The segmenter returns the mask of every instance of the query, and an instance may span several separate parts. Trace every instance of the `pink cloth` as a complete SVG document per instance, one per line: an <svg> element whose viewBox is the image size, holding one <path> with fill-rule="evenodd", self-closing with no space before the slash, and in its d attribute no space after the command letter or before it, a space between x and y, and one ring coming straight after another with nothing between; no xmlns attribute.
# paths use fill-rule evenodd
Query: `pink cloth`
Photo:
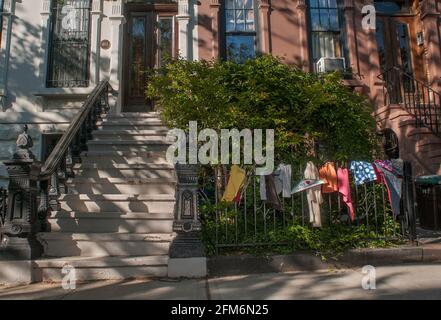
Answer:
<svg viewBox="0 0 441 320"><path fill-rule="evenodd" d="M349 178L349 173L348 169L342 168L338 168L337 172L338 182L338 190L341 195L342 195L343 201L346 205L348 209L351 220L352 221L354 221L355 217L355 213L351 195L351 192Z"/></svg>

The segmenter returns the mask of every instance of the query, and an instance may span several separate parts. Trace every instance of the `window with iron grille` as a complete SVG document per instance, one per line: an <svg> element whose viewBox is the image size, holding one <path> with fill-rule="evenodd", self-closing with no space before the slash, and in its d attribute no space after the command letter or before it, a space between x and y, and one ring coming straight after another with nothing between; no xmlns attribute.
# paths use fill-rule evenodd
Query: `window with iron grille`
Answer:
<svg viewBox="0 0 441 320"><path fill-rule="evenodd" d="M47 87L87 87L89 83L90 16L91 0L54 0L52 3L52 12L50 29L49 56L47 83Z"/></svg>
<svg viewBox="0 0 441 320"><path fill-rule="evenodd" d="M329 58L340 58L345 56L344 51L344 35L342 25L342 16L340 8L341 1L337 0L309 0L309 14L311 31L310 34L310 38L312 50L312 61L315 69L317 63L322 57Z"/></svg>
<svg viewBox="0 0 441 320"><path fill-rule="evenodd" d="M241 63L256 56L256 30L255 7L254 0L227 0L224 5L225 7L224 13L225 19L225 51L227 60Z"/></svg>

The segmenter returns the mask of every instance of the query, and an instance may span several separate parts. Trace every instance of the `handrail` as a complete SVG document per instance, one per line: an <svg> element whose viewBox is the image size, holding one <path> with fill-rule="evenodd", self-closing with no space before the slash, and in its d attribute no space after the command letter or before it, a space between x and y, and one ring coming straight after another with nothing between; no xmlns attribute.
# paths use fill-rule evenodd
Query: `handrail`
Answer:
<svg viewBox="0 0 441 320"><path fill-rule="evenodd" d="M110 87L109 81L102 81L91 93L83 104L80 110L73 119L68 128L62 136L44 163L39 176L39 180L48 180L54 174L63 158L66 154L71 143L80 130L82 125L86 120L91 111L92 110L97 99L101 97L103 93L107 93Z"/></svg>
<svg viewBox="0 0 441 320"><path fill-rule="evenodd" d="M415 117L417 126L423 126L429 129L435 134L441 136L441 93L435 90L425 83L417 79L412 75L397 66L392 66L377 77L383 81L384 101L385 105L398 104L408 111L411 115Z"/></svg>
<svg viewBox="0 0 441 320"><path fill-rule="evenodd" d="M385 70L379 75L376 77L379 78L379 79L384 81L386 80L382 77L386 74L389 73L393 70L395 70L416 82L423 87L424 87L430 91L431 91L436 94L441 96L441 93L435 90L431 87L422 81L417 79L412 75L406 72L401 68L397 66L393 66Z"/></svg>

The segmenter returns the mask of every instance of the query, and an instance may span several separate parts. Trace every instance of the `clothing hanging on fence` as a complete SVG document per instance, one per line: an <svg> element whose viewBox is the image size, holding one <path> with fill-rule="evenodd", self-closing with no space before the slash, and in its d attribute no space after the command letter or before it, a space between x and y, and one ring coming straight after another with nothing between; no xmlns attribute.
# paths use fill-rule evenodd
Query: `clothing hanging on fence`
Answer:
<svg viewBox="0 0 441 320"><path fill-rule="evenodd" d="M391 205L392 210L394 217L398 216L400 214L401 206L402 184L402 169L400 170L399 166L395 165L389 160L377 160L373 163L382 182L387 188L389 201Z"/></svg>
<svg viewBox="0 0 441 320"><path fill-rule="evenodd" d="M291 165L280 164L277 168L273 173L273 178L275 191L278 196L282 192L282 197L287 198L291 198L291 184L292 170ZM259 187L260 197L262 201L266 201L268 192L265 180L265 176L260 176Z"/></svg>
<svg viewBox="0 0 441 320"><path fill-rule="evenodd" d="M322 227L321 218L320 206L323 202L323 199L320 186L316 186L318 187L311 188L307 190L307 197L310 217L310 221L314 227ZM304 173L304 179L319 180L319 172L313 162L309 161L306 166Z"/></svg>
<svg viewBox="0 0 441 320"><path fill-rule="evenodd" d="M274 174L272 174L264 176L265 181L266 197L266 203L275 210L282 211L282 205L277 192L275 183L275 179Z"/></svg>
<svg viewBox="0 0 441 320"><path fill-rule="evenodd" d="M282 192L283 186L283 184L281 176L281 170L279 165L273 172L274 181L275 189L278 195Z"/></svg>
<svg viewBox="0 0 441 320"><path fill-rule="evenodd" d="M350 165L350 169L354 176L355 182L356 185L360 185L377 180L377 176L374 169L373 165L371 163L364 161L352 161Z"/></svg>
<svg viewBox="0 0 441 320"><path fill-rule="evenodd" d="M338 190L338 182L337 173L335 167L335 166L332 162L328 162L323 166L319 169L320 179L324 181L325 182L322 186L322 193L330 193L337 192Z"/></svg>
<svg viewBox="0 0 441 320"><path fill-rule="evenodd" d="M349 177L349 173L348 169L344 168L338 168L337 172L338 182L338 190L339 192L342 196L343 201L347 207L351 221L354 221L355 217L355 212L352 200L350 185Z"/></svg>
<svg viewBox="0 0 441 320"><path fill-rule="evenodd" d="M291 165L280 164L278 168L279 172L278 180L281 182L282 196L284 198L290 198L291 196L291 188L292 170Z"/></svg>
<svg viewBox="0 0 441 320"><path fill-rule="evenodd" d="M244 183L246 174L245 170L234 164L231 168L230 176L227 185L226 189L222 198L222 201L231 202L237 199L238 193L239 195L239 200L240 198L240 191Z"/></svg>
<svg viewBox="0 0 441 320"><path fill-rule="evenodd" d="M263 175L261 175L259 179L259 188L260 198L262 201L266 201L267 199L267 193L265 180L265 176Z"/></svg>

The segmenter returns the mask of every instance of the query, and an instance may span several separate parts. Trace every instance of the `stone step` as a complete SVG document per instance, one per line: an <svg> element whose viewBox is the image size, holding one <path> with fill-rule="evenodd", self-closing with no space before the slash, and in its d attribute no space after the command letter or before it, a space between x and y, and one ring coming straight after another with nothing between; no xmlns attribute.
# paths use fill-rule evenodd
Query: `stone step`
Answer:
<svg viewBox="0 0 441 320"><path fill-rule="evenodd" d="M88 178L125 178L148 179L152 179L156 178L161 179L168 179L171 181L175 181L176 174L175 173L174 167L168 164L102 164L93 164L88 163L84 164L75 165L74 170L76 176Z"/></svg>
<svg viewBox="0 0 441 320"><path fill-rule="evenodd" d="M44 257L67 257L71 256L92 257L117 256L139 256L162 255L168 254L170 243L173 238L173 234L142 234L120 233L75 233L53 232L37 233L37 238L44 247Z"/></svg>
<svg viewBox="0 0 441 320"><path fill-rule="evenodd" d="M123 151L87 151L81 153L82 162L85 164L87 163L106 164L133 164L156 163L168 163L166 159L166 151L149 152L145 152L141 151L137 152Z"/></svg>
<svg viewBox="0 0 441 320"><path fill-rule="evenodd" d="M111 125L116 124L127 124L136 126L137 125L164 125L162 121L159 117L142 117L138 118L134 117L133 118L125 117L112 117L110 118L102 118L102 120L97 122L98 125L103 125L105 126L109 124Z"/></svg>
<svg viewBox="0 0 441 320"><path fill-rule="evenodd" d="M125 122L117 123L119 122L97 122L97 128L98 130L107 131L130 130L150 130L163 131L168 130L170 129L166 126L162 124L142 124L138 123L136 124L132 124Z"/></svg>
<svg viewBox="0 0 441 320"><path fill-rule="evenodd" d="M93 130L93 136L94 140L121 140L126 141L130 140L141 141L147 141L151 140L162 141L166 141L166 137L169 130L117 130L113 131L107 130Z"/></svg>
<svg viewBox="0 0 441 320"><path fill-rule="evenodd" d="M150 213L142 212L123 212L117 211L113 212L109 211L105 212L92 212L70 211L52 211L50 217L53 218L70 218L74 219L93 218L99 218L103 220L110 219L131 219L135 220L146 219L150 218L153 219L170 219L174 217L173 211L167 212L148 212Z"/></svg>
<svg viewBox="0 0 441 320"><path fill-rule="evenodd" d="M137 152L142 151L146 152L151 151L167 151L170 145L171 144L163 140L136 141L132 140L101 140L97 141L91 140L87 142L89 152L90 151L130 151Z"/></svg>
<svg viewBox="0 0 441 320"><path fill-rule="evenodd" d="M144 214L144 217L130 218L123 214L119 217L109 218L104 219L98 214L76 218L51 216L48 220L51 228L51 232L76 233L136 233L140 234L153 233L171 233L173 228L173 215L170 213L168 219L160 219L152 217L150 214Z"/></svg>
<svg viewBox="0 0 441 320"><path fill-rule="evenodd" d="M130 119L149 118L158 118L159 120L160 114L159 112L135 112L131 113L127 112L128 113L121 113L117 114L109 113L103 115L102 118L105 119L118 119L125 118Z"/></svg>
<svg viewBox="0 0 441 320"><path fill-rule="evenodd" d="M441 139L439 138L434 135L431 136L427 137L426 137L417 141L416 144L416 151L419 152L428 152L438 150L441 148Z"/></svg>
<svg viewBox="0 0 441 320"><path fill-rule="evenodd" d="M132 278L159 277L163 277L167 276L168 255L157 255L153 256L117 257L72 257L44 259L35 260L35 270L37 281L60 282L66 276L62 272L63 266L71 266L75 268L75 276L77 281L106 280L120 280Z"/></svg>
<svg viewBox="0 0 441 320"><path fill-rule="evenodd" d="M66 211L101 212L109 211L114 212L144 212L148 213L153 212L174 212L175 196L159 194L147 195L108 194L65 194L59 198L61 209Z"/></svg>
<svg viewBox="0 0 441 320"><path fill-rule="evenodd" d="M68 194L138 194L174 194L176 186L176 179L172 178L153 178L149 179L127 178L75 178L67 181L68 190Z"/></svg>

